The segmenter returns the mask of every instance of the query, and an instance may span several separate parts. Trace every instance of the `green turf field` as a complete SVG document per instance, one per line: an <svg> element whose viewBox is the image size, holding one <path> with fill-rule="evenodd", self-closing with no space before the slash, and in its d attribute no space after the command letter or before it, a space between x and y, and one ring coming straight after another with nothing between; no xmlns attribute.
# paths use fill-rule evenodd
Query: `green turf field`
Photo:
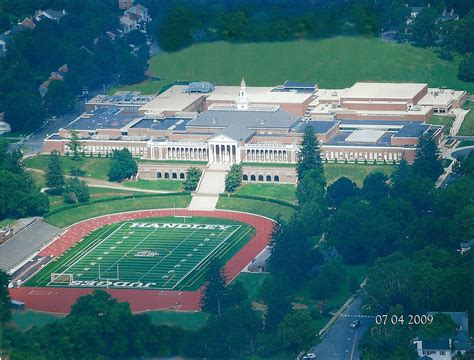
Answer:
<svg viewBox="0 0 474 360"><path fill-rule="evenodd" d="M203 283L206 270L210 260L217 256L225 262L255 235L255 230L250 225L225 219L170 217L166 218L152 218L129 221L109 225L95 231L60 257L55 259L29 281L27 285L46 286L132 288L178 290L197 290ZM56 282L51 282L51 274L61 274Z"/></svg>
<svg viewBox="0 0 474 360"><path fill-rule="evenodd" d="M321 40L299 40L284 42L256 43L237 43L217 42L196 44L177 52L171 53L161 52L150 59L150 75L156 76L163 80L132 85L129 89L140 90L146 93L155 93L165 85L178 81L211 81L220 85L238 85L243 75L249 86L271 86L282 84L285 80L314 81L324 88L342 88L350 86L356 81L425 82L432 87L439 87L443 86L473 92L474 84L461 81L457 77L459 56L452 61L441 60L434 50L414 47L408 44L402 44L385 42L375 38L341 36Z"/></svg>

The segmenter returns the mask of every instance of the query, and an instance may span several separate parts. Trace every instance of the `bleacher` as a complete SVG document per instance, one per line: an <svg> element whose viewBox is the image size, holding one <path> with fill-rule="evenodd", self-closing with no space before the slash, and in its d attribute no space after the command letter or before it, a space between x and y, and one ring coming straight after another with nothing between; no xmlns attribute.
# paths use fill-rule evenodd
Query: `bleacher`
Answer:
<svg viewBox="0 0 474 360"><path fill-rule="evenodd" d="M16 234L10 239L0 246L0 268L8 272L26 260L50 242L52 238L61 232L61 229L48 224L40 220L37 220L28 225Z"/></svg>

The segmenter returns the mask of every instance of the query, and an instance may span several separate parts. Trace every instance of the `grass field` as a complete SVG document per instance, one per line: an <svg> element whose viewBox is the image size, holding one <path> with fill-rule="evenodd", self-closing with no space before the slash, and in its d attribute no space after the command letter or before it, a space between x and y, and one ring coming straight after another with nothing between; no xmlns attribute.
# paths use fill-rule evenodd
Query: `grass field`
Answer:
<svg viewBox="0 0 474 360"><path fill-rule="evenodd" d="M471 109L471 110L465 117L461 127L459 130L457 135L466 136L474 136L474 102L472 101L467 101L463 107L465 109Z"/></svg>
<svg viewBox="0 0 474 360"><path fill-rule="evenodd" d="M61 228L66 227L77 222L94 217L109 214L127 211L152 209L169 208L186 208L189 204L191 197L190 195L178 195L176 196L161 196L142 198L138 198L122 199L99 203L94 203L65 210L46 217L44 220L48 223Z"/></svg>
<svg viewBox="0 0 474 360"><path fill-rule="evenodd" d="M290 202L296 202L296 186L291 184L266 184L250 183L246 183L235 192L235 194L246 195L252 195L271 198L279 199L284 200Z"/></svg>
<svg viewBox="0 0 474 360"><path fill-rule="evenodd" d="M454 122L455 118L456 117L448 116L441 116L433 115L429 122L430 124L439 125L443 125L444 127L444 133L449 136L449 132Z"/></svg>
<svg viewBox="0 0 474 360"><path fill-rule="evenodd" d="M86 172L85 173L84 177L89 177L104 180L108 179L107 175L110 167L110 159L106 158L95 158L85 157L78 161L73 161L70 157L62 156L61 161L65 175L68 174L71 169L75 168L79 168ZM25 167L43 170L47 169L49 159L50 155L40 155L28 158L24 161Z"/></svg>
<svg viewBox="0 0 474 360"><path fill-rule="evenodd" d="M9 324L18 329L22 331L28 330L34 326L43 326L58 320L64 317L64 315L33 311L27 310L22 311L12 311L12 317Z"/></svg>
<svg viewBox="0 0 474 360"><path fill-rule="evenodd" d="M462 140L458 146L459 149L461 147L474 146L474 141L467 140L463 140L463 142Z"/></svg>
<svg viewBox="0 0 474 360"><path fill-rule="evenodd" d="M166 218L150 218L138 221L129 221L109 225L95 231L75 246L49 264L31 279L27 283L33 286L106 287L181 290L196 290L203 284L206 271L211 259L217 257L224 262L228 259L254 236L255 231L250 225L225 219L205 218L183 218L170 217ZM62 274L57 282L51 281L51 273ZM70 274L72 278L65 275Z"/></svg>
<svg viewBox="0 0 474 360"><path fill-rule="evenodd" d="M279 215L285 220L289 220L295 211L292 207L290 207L274 203L257 200L226 197L225 195L221 195L217 204L217 209L233 210L252 213L265 216L274 219Z"/></svg>
<svg viewBox="0 0 474 360"><path fill-rule="evenodd" d="M182 191L183 181L171 180L137 180L139 181L128 182L124 182L122 185L132 188L140 189L153 190L171 191L173 192Z"/></svg>
<svg viewBox="0 0 474 360"><path fill-rule="evenodd" d="M386 165L382 164L378 165L360 164L348 164L339 163L335 164L324 164L325 175L328 184L331 184L339 178L343 176L347 177L357 184L358 186L362 185L363 181L368 174L375 172L382 172L389 175L395 170L396 166L392 165Z"/></svg>
<svg viewBox="0 0 474 360"><path fill-rule="evenodd" d="M89 186L89 190L90 194L92 200L106 197L127 196L136 194L140 194L140 192L130 188L130 191L126 190L107 188L102 188ZM48 196L50 203L50 211L58 208L65 205L63 196Z"/></svg>
<svg viewBox="0 0 474 360"><path fill-rule="evenodd" d="M459 58L451 62L440 59L432 49L417 48L410 45L385 42L374 38L350 37L337 37L316 41L305 40L286 42L235 44L220 42L197 44L176 53L160 53L150 60L150 75L161 77L161 81L144 83L127 88L155 94L163 85L178 81L210 81L222 85L238 85L243 75L249 86L271 86L283 83L287 79L302 81L315 81L323 88L341 88L350 86L356 81L426 82L433 87L446 86L450 88L461 89L474 92L474 84L461 81L457 78Z"/></svg>

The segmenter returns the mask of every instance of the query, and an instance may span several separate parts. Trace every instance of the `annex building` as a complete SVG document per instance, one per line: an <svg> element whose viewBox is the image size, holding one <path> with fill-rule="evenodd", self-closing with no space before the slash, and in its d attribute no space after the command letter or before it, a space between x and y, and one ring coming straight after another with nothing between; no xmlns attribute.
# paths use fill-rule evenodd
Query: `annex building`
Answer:
<svg viewBox="0 0 474 360"><path fill-rule="evenodd" d="M348 89L324 90L313 84L290 82L274 87L248 87L243 79L240 86L215 86L210 83L192 83L188 85L175 85L155 97L138 93L122 92L111 96L99 95L86 103L86 112L56 134L49 136L44 143L44 151L49 152L55 149L66 154L72 130L79 134L85 153L94 155L111 153L115 149L127 148L134 156L149 160L180 160L195 161L199 164L208 163L243 163L247 167L264 163L296 163L299 144L306 127L312 126L320 142L322 157L328 161L351 162L397 162L403 159L413 161L419 136L429 131L439 144L443 138L442 126L427 124L436 107L438 113L445 104L445 111L461 106L466 96L465 92L446 90L435 92L424 84L359 83ZM182 170L174 172L160 171L156 164L140 166L140 176L148 178L180 178ZM243 180L296 182L296 174L246 174Z"/></svg>

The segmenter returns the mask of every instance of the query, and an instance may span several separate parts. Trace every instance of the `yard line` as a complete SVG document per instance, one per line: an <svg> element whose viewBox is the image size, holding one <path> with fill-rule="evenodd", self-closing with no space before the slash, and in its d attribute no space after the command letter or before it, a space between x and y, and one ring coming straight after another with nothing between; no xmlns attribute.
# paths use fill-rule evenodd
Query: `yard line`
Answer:
<svg viewBox="0 0 474 360"><path fill-rule="evenodd" d="M239 237L235 239L230 247L230 248L226 246L218 248L219 252L218 256L225 256L230 250L232 248L242 241L242 240L248 233L252 231L252 227L249 227L246 231L242 233ZM181 288L193 286L193 285L202 275L203 270L202 269L195 272L197 273L193 275Z"/></svg>
<svg viewBox="0 0 474 360"><path fill-rule="evenodd" d="M195 234L198 229L196 229L190 234L173 249L172 249L170 253L169 253L161 260L157 263L142 276L139 280L140 281L147 275L157 266L173 253L176 249L193 235Z"/></svg>
<svg viewBox="0 0 474 360"><path fill-rule="evenodd" d="M206 256L196 265L184 276L171 288L174 289L181 282L192 272L215 253L218 248L220 248L223 243L236 232L241 228L241 225L238 225L236 229L230 234L225 238L216 246L214 248L211 252L209 252L207 256ZM225 232L223 231L219 236L223 233Z"/></svg>
<svg viewBox="0 0 474 360"><path fill-rule="evenodd" d="M91 253L94 249L105 241L113 235L124 226L124 225L128 223L126 222L122 224L108 236L98 243L86 253L62 272L60 273L62 274L67 273L68 270L80 261L86 256ZM50 281L47 286L50 286L51 282L52 281Z"/></svg>

